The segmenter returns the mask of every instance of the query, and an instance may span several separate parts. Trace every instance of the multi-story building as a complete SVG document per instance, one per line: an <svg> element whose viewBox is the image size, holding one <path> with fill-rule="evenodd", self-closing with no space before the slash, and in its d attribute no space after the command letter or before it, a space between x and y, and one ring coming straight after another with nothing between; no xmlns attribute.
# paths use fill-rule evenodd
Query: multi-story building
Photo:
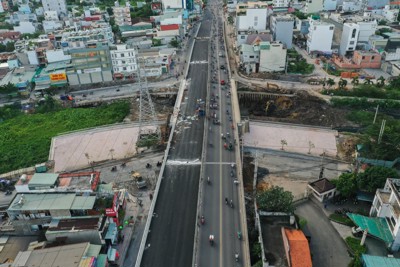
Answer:
<svg viewBox="0 0 400 267"><path fill-rule="evenodd" d="M106 45L110 45L114 43L113 33L112 32L111 27L103 27L101 28L97 28L86 30L68 32L64 32L61 39L60 44L62 48L66 51L71 49L80 48L84 48L88 42L95 42L100 43Z"/></svg>
<svg viewBox="0 0 400 267"><path fill-rule="evenodd" d="M113 80L112 75L112 67L110 55L109 46L102 43L94 42L90 42L92 43L87 43L85 47L72 49L67 51L71 56L71 69L67 71L68 80L70 85L77 85L98 83L105 82L109 82Z"/></svg>
<svg viewBox="0 0 400 267"><path fill-rule="evenodd" d="M348 52L354 52L356 48L359 32L359 25L354 23L345 23L343 24L341 40L340 44L339 53L339 54L343 56Z"/></svg>
<svg viewBox="0 0 400 267"><path fill-rule="evenodd" d="M259 61L260 63L259 56L260 52L259 47L259 45L242 44L240 47L240 53L239 51L240 57L240 65L241 69L244 69L248 74L253 72L257 73L259 69Z"/></svg>
<svg viewBox="0 0 400 267"><path fill-rule="evenodd" d="M390 21L388 22L393 22L397 21L397 20L399 13L399 9L391 9L389 5L386 5L384 9L382 11L382 16L384 16L386 20Z"/></svg>
<svg viewBox="0 0 400 267"><path fill-rule="evenodd" d="M382 54L386 62L387 61L396 61L400 60L400 35L392 35L394 36L390 36L384 49L383 54Z"/></svg>
<svg viewBox="0 0 400 267"><path fill-rule="evenodd" d="M257 1L259 2L242 2L237 4L236 7L236 15L238 15L243 12L244 12L248 9L252 9L257 8L266 9L269 7L269 3L265 2Z"/></svg>
<svg viewBox="0 0 400 267"><path fill-rule="evenodd" d="M359 32L358 43L368 43L369 37L372 35L374 35L377 29L377 21L374 19L361 19L363 20L359 20L356 22L359 26Z"/></svg>
<svg viewBox="0 0 400 267"><path fill-rule="evenodd" d="M344 0L342 4L342 11L345 12L356 12L361 10L362 8L362 1L346 0Z"/></svg>
<svg viewBox="0 0 400 267"><path fill-rule="evenodd" d="M125 44L120 44L122 45L117 45L115 50L110 50L111 60L112 60L113 72L114 78L119 78L128 77L132 76L133 73L137 71L136 51L133 47L129 47Z"/></svg>
<svg viewBox="0 0 400 267"><path fill-rule="evenodd" d="M303 6L302 12L306 14L317 13L322 11L324 7L323 6L323 0L307 0L305 3L304 8Z"/></svg>
<svg viewBox="0 0 400 267"><path fill-rule="evenodd" d="M294 17L290 15L285 15L275 14L270 17L271 20L270 27L274 42L275 41L279 41L284 44L289 50L292 46L293 31L294 25Z"/></svg>
<svg viewBox="0 0 400 267"><path fill-rule="evenodd" d="M290 2L289 0L274 0L272 1L274 9L276 7L288 7Z"/></svg>
<svg viewBox="0 0 400 267"><path fill-rule="evenodd" d="M309 21L310 25L309 29L309 33L307 35L307 52L309 53L316 52L325 53L329 54L332 53L332 45L333 35L335 27L333 24L325 23L317 20L313 20L310 16Z"/></svg>
<svg viewBox="0 0 400 267"><path fill-rule="evenodd" d="M115 24L119 26L126 25L130 25L132 24L130 12L130 7L126 6L125 7L115 6L114 8L113 6L113 11L115 22Z"/></svg>
<svg viewBox="0 0 400 267"><path fill-rule="evenodd" d="M393 242L389 245L392 251L399 251L400 247L400 183L400 179L396 179L388 178L383 189L377 189L370 211L370 216L374 216L382 218L386 221L390 231L393 238Z"/></svg>
<svg viewBox="0 0 400 267"><path fill-rule="evenodd" d="M42 0L42 5L45 11L56 11L59 17L60 16L67 16L68 12L67 9L66 0Z"/></svg>
<svg viewBox="0 0 400 267"><path fill-rule="evenodd" d="M236 18L236 29L239 30L249 30L249 29L257 31L261 31L266 29L267 23L267 9L265 8L249 8L239 14Z"/></svg>
<svg viewBox="0 0 400 267"><path fill-rule="evenodd" d="M323 3L323 10L326 11L332 11L336 10L337 6L337 0L324 0Z"/></svg>
<svg viewBox="0 0 400 267"><path fill-rule="evenodd" d="M28 41L30 45L29 45L26 52L30 64L33 65L38 65L45 66L47 62L46 57L46 51L54 49L54 47L50 41L49 39L36 39Z"/></svg>
<svg viewBox="0 0 400 267"><path fill-rule="evenodd" d="M190 0L162 0L163 10L172 9L186 9L187 3Z"/></svg>
<svg viewBox="0 0 400 267"><path fill-rule="evenodd" d="M260 47L259 68L259 72L281 72L285 71L286 66L286 62L287 50L283 44L279 42L260 42L259 49Z"/></svg>

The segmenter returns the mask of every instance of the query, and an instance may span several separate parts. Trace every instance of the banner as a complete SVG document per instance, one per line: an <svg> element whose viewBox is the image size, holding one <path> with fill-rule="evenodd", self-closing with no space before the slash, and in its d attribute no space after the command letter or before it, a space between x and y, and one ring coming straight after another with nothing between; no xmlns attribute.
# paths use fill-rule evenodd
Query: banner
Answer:
<svg viewBox="0 0 400 267"><path fill-rule="evenodd" d="M50 76L50 80L53 81L63 81L67 80L66 74L64 73L57 73L53 74L48 75Z"/></svg>

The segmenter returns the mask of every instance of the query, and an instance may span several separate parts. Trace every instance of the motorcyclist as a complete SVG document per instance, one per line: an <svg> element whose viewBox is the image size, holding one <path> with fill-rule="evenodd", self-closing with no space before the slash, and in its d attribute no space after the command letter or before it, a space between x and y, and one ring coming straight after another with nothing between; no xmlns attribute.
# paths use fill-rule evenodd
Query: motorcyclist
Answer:
<svg viewBox="0 0 400 267"><path fill-rule="evenodd" d="M203 216L201 216L201 221L200 219L202 225L203 224L205 223L205 217Z"/></svg>
<svg viewBox="0 0 400 267"><path fill-rule="evenodd" d="M210 177L209 178L208 176L207 181L209 185L211 181L210 182Z"/></svg>
<svg viewBox="0 0 400 267"><path fill-rule="evenodd" d="M211 247L214 243L214 235L210 235L209 237L209 241L211 245Z"/></svg>
<svg viewBox="0 0 400 267"><path fill-rule="evenodd" d="M238 261L239 259L239 254L237 253L235 253L235 260Z"/></svg>
<svg viewBox="0 0 400 267"><path fill-rule="evenodd" d="M242 234L239 230L237 233L239 241L240 239L241 241L242 235Z"/></svg>
<svg viewBox="0 0 400 267"><path fill-rule="evenodd" d="M228 204L228 200L225 196L225 203Z"/></svg>
<svg viewBox="0 0 400 267"><path fill-rule="evenodd" d="M233 200L231 198L230 202L230 206L233 207Z"/></svg>

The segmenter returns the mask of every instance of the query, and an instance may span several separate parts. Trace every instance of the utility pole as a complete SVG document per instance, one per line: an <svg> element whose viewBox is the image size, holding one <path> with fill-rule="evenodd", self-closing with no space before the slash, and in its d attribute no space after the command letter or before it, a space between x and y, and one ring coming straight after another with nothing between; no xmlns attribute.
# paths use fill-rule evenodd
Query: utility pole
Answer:
<svg viewBox="0 0 400 267"><path fill-rule="evenodd" d="M379 103L376 108L375 116L374 117L373 124L375 124L378 112L379 107Z"/></svg>
<svg viewBox="0 0 400 267"><path fill-rule="evenodd" d="M382 139L383 134L385 129L386 120L382 120L381 128L380 131L378 139L378 144L380 144Z"/></svg>

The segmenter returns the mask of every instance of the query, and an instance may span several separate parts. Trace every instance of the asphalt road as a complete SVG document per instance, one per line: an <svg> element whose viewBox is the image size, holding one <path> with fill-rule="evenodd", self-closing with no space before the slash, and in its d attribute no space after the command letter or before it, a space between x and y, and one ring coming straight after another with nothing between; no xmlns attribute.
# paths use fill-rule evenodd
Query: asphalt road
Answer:
<svg viewBox="0 0 400 267"><path fill-rule="evenodd" d="M189 161L198 162L201 158L204 127L204 118L189 121L195 114L195 110L197 99L205 99L206 95L208 66L207 62L208 54L208 39L200 39L195 41L192 57L187 79L190 83L181 108L180 121L188 120L188 126L176 131L161 185L146 244L147 248L145 249L141 263L142 267L154 266L158 267L165 266L184 267L191 266L196 219L197 199L199 186L200 164L185 164ZM209 35L210 29L210 22L204 19L199 30L198 37L205 37Z"/></svg>
<svg viewBox="0 0 400 267"><path fill-rule="evenodd" d="M211 44L211 76L213 80L210 90L211 96L211 102L218 103L218 110L212 109L208 114L216 116L221 121L221 125L215 125L211 119L206 129L208 132L206 158L206 163L204 167L204 174L205 182L200 184L203 186L201 203L200 204L201 214L205 219L205 223L199 227L198 260L198 266L243 266L241 260L242 254L242 241L238 239L238 231L242 232L240 222L238 190L238 186L234 183L236 176L236 165L232 168L231 164L235 161L235 150L226 149L224 145L234 144L231 117L232 115L229 79L227 72L227 60L226 55L220 58L220 53L225 54L222 32L223 23L222 18L222 7L219 1L214 2L209 5L215 15L213 20ZM214 244L212 247L209 241L210 234L214 236ZM226 204L225 198L233 202L233 208ZM235 256L236 252L239 256L239 259L236 263ZM226 85L221 85L221 80L225 81ZM222 65L225 69L220 69ZM210 177L210 183L207 181Z"/></svg>

